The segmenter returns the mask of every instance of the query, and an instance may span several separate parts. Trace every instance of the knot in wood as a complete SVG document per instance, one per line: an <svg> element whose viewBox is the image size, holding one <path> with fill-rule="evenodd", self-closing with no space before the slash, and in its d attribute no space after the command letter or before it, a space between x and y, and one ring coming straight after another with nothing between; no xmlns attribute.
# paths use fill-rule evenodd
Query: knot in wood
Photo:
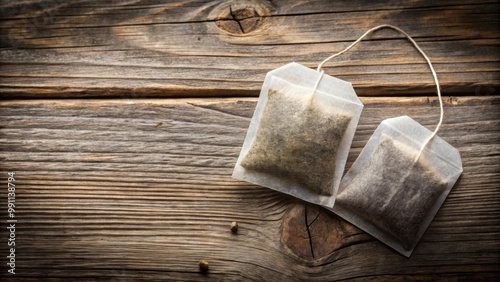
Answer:
<svg viewBox="0 0 500 282"><path fill-rule="evenodd" d="M368 236L355 227L348 223L331 212L321 207L309 204L297 204L286 214L282 225L281 242L288 250L296 256L307 261L316 262L324 261L334 251L353 244L353 243L367 240Z"/></svg>
<svg viewBox="0 0 500 282"><path fill-rule="evenodd" d="M240 8L237 6L229 6L220 12L215 21L216 24L220 29L232 34L247 34L258 29L261 25L262 19L261 14L264 10L260 7L244 7Z"/></svg>

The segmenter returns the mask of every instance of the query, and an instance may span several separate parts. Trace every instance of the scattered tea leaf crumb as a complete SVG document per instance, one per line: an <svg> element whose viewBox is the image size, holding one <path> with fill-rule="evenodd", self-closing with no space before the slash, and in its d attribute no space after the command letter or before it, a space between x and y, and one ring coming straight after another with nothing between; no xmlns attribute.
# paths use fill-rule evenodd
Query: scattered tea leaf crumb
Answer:
<svg viewBox="0 0 500 282"><path fill-rule="evenodd" d="M238 223L236 222L232 222L230 228L230 229L233 233L237 233L238 229Z"/></svg>
<svg viewBox="0 0 500 282"><path fill-rule="evenodd" d="M207 261L203 260L202 259L199 263L199 268L202 273L206 273L209 269L209 263Z"/></svg>

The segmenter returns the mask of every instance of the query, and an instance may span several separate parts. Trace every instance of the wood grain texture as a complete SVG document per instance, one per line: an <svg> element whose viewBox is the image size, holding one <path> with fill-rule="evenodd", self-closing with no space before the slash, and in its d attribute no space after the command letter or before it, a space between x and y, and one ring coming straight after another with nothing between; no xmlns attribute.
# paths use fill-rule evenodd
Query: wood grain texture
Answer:
<svg viewBox="0 0 500 282"><path fill-rule="evenodd" d="M16 278L74 279L201 281L209 280L236 281L326 281L339 280L362 281L428 281L498 281L500 270L500 97L447 97L444 124L439 135L461 151L465 171L410 258L405 258L371 237L324 210L312 210L307 222L312 232L326 224L332 224L331 230L344 229L338 237L326 244L319 259L298 255L282 243L282 229L291 212L304 207L302 202L265 188L234 180L230 177L255 106L255 98L152 100L30 100L0 101L0 179L5 185L7 171L16 171L17 218L16 239ZM362 98L365 107L346 167L350 166L380 121L386 118L407 114L432 129L438 117L438 106L435 98L417 97L413 98ZM205 275L198 272L198 262L201 258L210 262L210 271ZM5 255L7 230L0 227L0 250ZM0 206L6 207L6 189L0 189ZM231 221L239 222L239 231L234 235L230 230ZM0 273L5 279L6 267L2 254ZM2 227L7 214L1 213ZM303 234L298 224L297 236Z"/></svg>
<svg viewBox="0 0 500 282"><path fill-rule="evenodd" d="M136 98L153 97L224 96L256 96L267 72L284 64L295 61L313 68L330 54L341 50L371 27L386 23L399 26L412 35L435 64L445 94L498 94L500 85L499 38L498 28L500 15L498 1L451 0L447 1L370 1L366 0L346 1L253 0L249 1L178 0L174 1L146 0L109 0L105 1L59 0L1 1L0 37L0 95L4 98L106 97ZM427 65L411 45L398 34L390 30L380 30L350 52L337 59L326 67L326 72L352 82L360 95L401 95L431 93L434 87Z"/></svg>

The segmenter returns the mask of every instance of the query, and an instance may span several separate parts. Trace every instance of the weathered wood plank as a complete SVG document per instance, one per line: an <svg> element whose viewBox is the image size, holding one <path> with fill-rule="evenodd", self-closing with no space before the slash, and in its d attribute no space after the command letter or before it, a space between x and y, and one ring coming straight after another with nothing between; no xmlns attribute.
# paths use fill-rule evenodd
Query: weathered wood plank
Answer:
<svg viewBox="0 0 500 282"><path fill-rule="evenodd" d="M379 24L388 23L399 26L413 35L435 64L445 94L498 94L500 82L499 43L499 1L474 1L466 0L440 1L392 1L385 3L364 0L331 2L327 0L308 1L288 0L217 1L201 0L192 1L126 0L90 1L31 0L19 2L3 1L0 5L1 12L0 31L0 95L5 98L26 97L174 97L222 95L229 96L257 95L266 72L289 62L295 61L313 67L330 54L342 49L369 28ZM360 95L398 95L432 93L433 85L429 71L422 58L401 36L390 30L381 30L351 52L331 63L326 69L328 73L352 82Z"/></svg>
<svg viewBox="0 0 500 282"><path fill-rule="evenodd" d="M282 242L282 228L295 224L298 237L307 229L300 229L300 218L290 222L291 212L303 210L303 203L274 191L234 180L230 176L255 106L255 98L156 100L21 100L0 102L0 178L5 186L7 171L16 171L16 276L25 278L132 279L163 279L179 281L212 280L290 281L379 280L497 280L500 273L500 97L449 97L446 101L446 118L440 135L461 151L465 171L409 260L325 210L307 206L311 231L328 227L337 237L323 246L313 240L319 256L314 260L305 253L299 256ZM371 134L382 119L407 114L432 129L438 117L436 98L363 98L365 108L355 138L347 166L351 165ZM0 250L5 255L7 245L6 214L1 213ZM198 272L198 261L202 259L210 261L210 271L206 276ZM228 227L233 220L240 223L238 234L232 234ZM0 189L0 205L6 207L6 189ZM6 276L5 256L1 257L0 275Z"/></svg>

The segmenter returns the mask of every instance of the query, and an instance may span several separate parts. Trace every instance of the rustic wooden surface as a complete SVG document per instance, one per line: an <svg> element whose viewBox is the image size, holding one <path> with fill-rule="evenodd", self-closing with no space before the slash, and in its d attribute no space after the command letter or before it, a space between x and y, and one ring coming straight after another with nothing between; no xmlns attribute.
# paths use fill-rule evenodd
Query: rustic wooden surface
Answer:
<svg viewBox="0 0 500 282"><path fill-rule="evenodd" d="M198 99L38 100L4 101L0 103L0 153L2 182L8 171L16 171L17 213L17 277L32 277L108 279L163 279L176 281L215 280L285 281L372 280L494 280L499 276L500 248L500 97L446 97L446 121L439 135L458 148L462 155L464 172L410 258L404 257L326 210L309 205L277 192L232 179L231 174L255 106L255 98ZM438 117L437 100L433 97L409 98L362 98L365 108L353 143L347 167L352 163L377 125L385 118L406 114L432 129ZM210 272L204 275L198 272L198 262L201 258L210 262ZM0 247L5 254L7 231L0 228ZM232 220L240 223L238 234L232 234L229 227ZM0 192L2 208L6 205L6 188ZM1 263L1 276L6 274L6 265ZM304 209L308 212L308 228L305 222Z"/></svg>
<svg viewBox="0 0 500 282"><path fill-rule="evenodd" d="M0 43L0 94L5 98L110 97L249 96L257 96L264 76L269 70L295 60L312 68L330 54L341 50L372 26L386 23L397 25L412 35L431 58L439 75L445 94L496 94L500 92L499 74L500 34L498 30L500 16L498 1L451 0L447 1L371 1L367 0L347 1L254 0L248 1L178 0L174 1L152 0L110 0L104 1L60 0L26 0L22 1L1 1ZM426 64L420 56L402 36L390 30L381 30L350 52L328 64L326 72L352 82L360 95L389 95L430 94L434 86Z"/></svg>
<svg viewBox="0 0 500 282"><path fill-rule="evenodd" d="M25 0L21 1L0 1L0 186L0 276L0 280L33 281L48 280L179 281L500 281L500 95L500 42L499 25L500 5L499 1L446 0L375 1L223 0L103 0ZM410 33L432 60L442 84L445 103L445 122L439 134L462 153L464 172L410 258L406 258L324 209L267 189L231 179L231 173L242 144L266 72L294 60L312 68L329 55L344 48L370 27L384 23L396 25ZM346 167L349 168L378 124L386 118L407 114L433 130L439 113L429 68L410 44L392 30L379 30L350 52L326 65L326 72L351 82L365 105ZM16 276L7 274L6 185L8 172L16 171ZM203 259L211 263L208 274L199 273L198 262ZM237 235L230 232L231 221L240 223Z"/></svg>

